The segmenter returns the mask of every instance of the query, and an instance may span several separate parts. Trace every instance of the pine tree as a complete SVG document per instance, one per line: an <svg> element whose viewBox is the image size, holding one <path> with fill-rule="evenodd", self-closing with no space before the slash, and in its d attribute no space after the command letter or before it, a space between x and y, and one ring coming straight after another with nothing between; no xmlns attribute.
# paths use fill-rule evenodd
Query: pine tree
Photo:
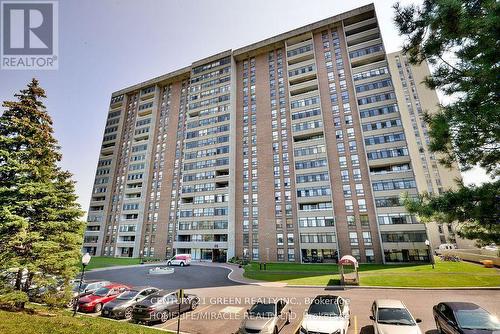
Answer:
<svg viewBox="0 0 500 334"><path fill-rule="evenodd" d="M63 280L67 286L76 273L80 256L84 223L79 220L83 213L76 201L74 185L69 172L63 170L57 165L61 160L62 156L57 142L53 135L52 121L41 100L46 97L37 80L33 79L26 88L15 95L18 101L5 101L2 106L6 109L0 117L0 270L16 268L14 292L17 296L26 294L32 283L41 286L53 283L55 277ZM21 298L16 307L23 308L25 298Z"/></svg>
<svg viewBox="0 0 500 334"><path fill-rule="evenodd" d="M500 73L498 45L500 38L500 6L497 0L424 0L421 5L402 6L396 3L394 20L399 31L405 38L403 50L409 57L410 62L415 64L426 60L434 66L434 72L424 81L430 89L441 89L443 93L453 98L452 102L446 105L441 105L437 113L425 115L430 129L430 150L438 154L443 165L450 166L457 161L464 171L478 165L486 170L492 178L491 182L477 186L469 186L459 183L456 190L450 190L438 195L424 194L415 201L406 198L405 204L410 212L417 213L421 218L447 222L454 221L459 223L458 234L463 237L477 239L482 243L500 243Z"/></svg>

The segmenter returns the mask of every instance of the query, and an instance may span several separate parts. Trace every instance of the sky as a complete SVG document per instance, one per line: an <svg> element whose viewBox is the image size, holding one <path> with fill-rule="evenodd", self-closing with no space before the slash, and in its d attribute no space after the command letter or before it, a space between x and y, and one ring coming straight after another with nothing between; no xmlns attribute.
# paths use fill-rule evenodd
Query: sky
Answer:
<svg viewBox="0 0 500 334"><path fill-rule="evenodd" d="M111 94L115 91L189 65L195 61L225 50L238 48L328 17L374 2L387 53L400 50L403 40L398 34L392 21L394 0L367 1L303 0L147 0L64 0L59 2L59 69L52 71L38 71L28 70L16 71L0 70L0 101L11 100L14 93L23 88L35 76L48 95L45 105L54 122L55 134L62 148L63 158L61 166L74 174L79 202L84 210L88 209L97 161ZM465 183L482 183L488 178L481 170L477 169L464 174ZM401 1L406 5L412 1Z"/></svg>

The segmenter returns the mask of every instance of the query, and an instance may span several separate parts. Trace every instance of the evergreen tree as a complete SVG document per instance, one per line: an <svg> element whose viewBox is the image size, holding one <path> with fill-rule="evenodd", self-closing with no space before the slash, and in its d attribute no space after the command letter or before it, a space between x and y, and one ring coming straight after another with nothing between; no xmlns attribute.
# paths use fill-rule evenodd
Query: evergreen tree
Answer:
<svg viewBox="0 0 500 334"><path fill-rule="evenodd" d="M446 105L441 105L438 112L425 117L430 129L430 150L438 154L441 163L450 167L456 160L464 171L477 166L483 167L492 178L490 183L469 187L459 182L457 190L451 190L439 195L423 194L416 202L406 198L405 203L410 212L416 213L423 218L444 221L453 220L459 222L458 234L463 237L478 239L484 243L494 242L500 245L500 152L500 59L498 49L500 42L500 9L499 2L495 0L424 0L421 6L412 5L404 7L399 4L395 4L395 22L399 31L406 39L403 49L412 64L417 64L425 60L434 66L433 73L424 81L430 89L440 89L454 101Z"/></svg>
<svg viewBox="0 0 500 334"><path fill-rule="evenodd" d="M45 286L54 283L54 277L64 280L66 287L77 271L81 248L84 223L79 220L83 213L76 201L74 185L69 172L63 170L57 165L61 160L60 148L53 135L52 122L41 100L46 97L37 80L33 79L26 88L15 95L18 101L5 101L2 106L6 109L0 117L0 270L16 268L16 272L14 292L17 297L26 293L31 285ZM24 301L21 297L17 307L24 308Z"/></svg>

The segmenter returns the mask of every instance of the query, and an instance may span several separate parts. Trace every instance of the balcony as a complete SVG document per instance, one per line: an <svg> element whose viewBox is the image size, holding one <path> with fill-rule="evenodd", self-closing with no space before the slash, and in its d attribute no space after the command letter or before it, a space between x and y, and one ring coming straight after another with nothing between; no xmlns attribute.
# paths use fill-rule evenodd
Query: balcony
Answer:
<svg viewBox="0 0 500 334"><path fill-rule="evenodd" d="M173 247L176 248L184 248L215 249L227 249L228 247L227 242L211 241L174 241L173 243Z"/></svg>

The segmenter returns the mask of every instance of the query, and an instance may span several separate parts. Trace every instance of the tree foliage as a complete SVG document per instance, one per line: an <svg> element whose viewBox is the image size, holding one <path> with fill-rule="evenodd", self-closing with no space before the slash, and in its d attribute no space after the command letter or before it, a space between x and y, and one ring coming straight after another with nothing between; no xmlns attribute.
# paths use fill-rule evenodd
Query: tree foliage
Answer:
<svg viewBox="0 0 500 334"><path fill-rule="evenodd" d="M434 71L424 82L432 89L438 88L454 98L454 102L440 108L439 112L432 115L427 113L426 118L430 126L430 149L442 155L441 162L449 167L456 161L466 170L478 164L488 172L498 176L500 172L500 68L499 64L500 30L500 6L496 0L425 0L421 6L412 5L405 7L395 4L396 15L395 20L399 32L407 38L402 50L409 56L410 63L419 63L426 60L434 66Z"/></svg>
<svg viewBox="0 0 500 334"><path fill-rule="evenodd" d="M457 232L460 237L472 240L480 240L482 244L488 244L493 243L500 244L500 181L489 183L478 187L474 186L467 187L460 183L457 190L449 190L438 196L427 194L423 194L416 200L408 197L404 198L406 207L410 212L418 214L422 221L427 222L436 220L440 222L447 223L458 222Z"/></svg>
<svg viewBox="0 0 500 334"><path fill-rule="evenodd" d="M411 63L416 64L426 60L434 67L433 73L425 79L425 84L432 89L440 89L454 101L446 105L440 105L437 113L431 114L427 113L425 119L429 125L430 150L438 154L441 163L450 168L457 161L464 171L479 165L494 179L500 177L500 59L498 50L500 46L500 6L496 0L424 0L421 6L414 5L404 6L396 3L394 20L399 31L406 39L403 50L408 56ZM483 242L491 242L500 243L500 197L499 180L481 185L468 187L460 182L456 191L449 190L440 195L423 194L415 202L406 197L405 204L410 212L416 213L425 220L436 220L442 222L459 221L459 235L471 239L479 239Z"/></svg>
<svg viewBox="0 0 500 334"><path fill-rule="evenodd" d="M53 135L52 122L41 100L46 97L44 91L39 85L37 80L33 79L26 88L15 95L18 101L5 101L2 106L6 109L0 117L0 269L15 269L14 290L25 292L34 284L40 286L54 283L54 276L63 279L66 284L74 277L79 259L84 225L79 219L83 215L76 201L74 185L69 172L63 170L57 165L62 158L58 144Z"/></svg>

